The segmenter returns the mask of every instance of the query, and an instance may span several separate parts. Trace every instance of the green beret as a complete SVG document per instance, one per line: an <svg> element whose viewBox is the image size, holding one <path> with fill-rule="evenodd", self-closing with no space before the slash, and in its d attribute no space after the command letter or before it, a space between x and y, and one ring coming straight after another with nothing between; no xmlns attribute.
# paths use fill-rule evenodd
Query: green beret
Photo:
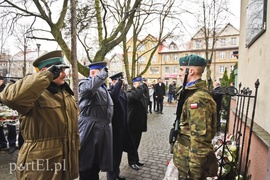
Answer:
<svg viewBox="0 0 270 180"><path fill-rule="evenodd" d="M207 63L206 61L207 60L197 55L191 54L190 56L186 55L188 56L182 57L180 58L179 61L180 66L201 66L205 67Z"/></svg>
<svg viewBox="0 0 270 180"><path fill-rule="evenodd" d="M45 54L36 59L33 63L33 66L39 69L39 70L45 67L47 67L53 65L57 65L61 64L66 65L64 61L63 54L61 50L55 50L57 51L53 51Z"/></svg>

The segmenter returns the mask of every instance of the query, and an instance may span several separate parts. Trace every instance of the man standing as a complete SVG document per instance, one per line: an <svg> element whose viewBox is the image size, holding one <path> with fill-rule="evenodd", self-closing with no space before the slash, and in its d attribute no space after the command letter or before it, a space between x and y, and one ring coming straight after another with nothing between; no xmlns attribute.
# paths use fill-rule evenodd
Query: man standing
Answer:
<svg viewBox="0 0 270 180"><path fill-rule="evenodd" d="M156 82L155 80L152 81L153 91L154 91L153 94L153 108L156 113L157 111L157 101L156 94L155 90Z"/></svg>
<svg viewBox="0 0 270 180"><path fill-rule="evenodd" d="M133 86L131 90L127 92L128 106L128 126L131 136L133 142L134 148L129 151L128 154L128 162L131 168L136 169L134 170L139 170L139 166L143 166L144 164L139 162L138 148L141 140L142 132L146 132L147 130L147 99L145 95L146 91L143 85L141 85L142 79L141 77L132 78Z"/></svg>
<svg viewBox="0 0 270 180"><path fill-rule="evenodd" d="M120 176L120 168L119 168L121 161L125 143L128 136L127 127L127 102L126 95L124 90L123 81L123 73L121 72L110 77L112 81L111 87L110 88L110 92L114 105L114 111L112 119L113 137L113 171L109 172L107 172L107 180L125 180L125 178Z"/></svg>
<svg viewBox="0 0 270 180"><path fill-rule="evenodd" d="M148 79L144 78L143 77L143 82L142 86L144 87L145 91L145 95L147 102L147 107L150 103L150 98L148 84Z"/></svg>
<svg viewBox="0 0 270 180"><path fill-rule="evenodd" d="M16 127L15 125L11 125L7 124L8 135L7 139L8 139L9 146L9 150L8 153L11 154L16 150ZM5 137L4 130L3 126L0 125L0 150L6 148L7 148L7 141ZM0 92L2 92L6 86L5 81L4 83L4 79L1 75L0 77ZM1 100L0 103L2 103Z"/></svg>
<svg viewBox="0 0 270 180"><path fill-rule="evenodd" d="M79 153L79 163L80 179L83 180L91 178L91 180L99 180L99 174L100 170L109 172L113 170L112 131L112 127L111 123L113 114L113 102L111 96L108 91L104 83L108 76L108 69L106 68L107 62L97 62L89 65L90 72L90 76L88 78L81 80L78 86L80 115L79 116L79 131L80 135L81 147Z"/></svg>
<svg viewBox="0 0 270 180"><path fill-rule="evenodd" d="M163 114L163 103L166 91L165 93L165 84L163 83L161 78L158 78L158 82L155 86L155 96L157 100L157 113Z"/></svg>
<svg viewBox="0 0 270 180"><path fill-rule="evenodd" d="M27 76L13 83L9 83L4 90L0 93L0 97L4 104L17 111L20 115L20 127L24 141L19 153L17 161L17 179L46 179L71 180L78 177L78 151L79 147L77 106L73 97L74 93L69 86L64 80L66 76L65 69L70 67L64 64L63 52L58 50L48 53L36 59L33 63L38 72L32 75Z"/></svg>
<svg viewBox="0 0 270 180"><path fill-rule="evenodd" d="M169 85L168 98L168 103L171 104L172 102L172 100L174 97L176 87L175 86L175 82L173 82Z"/></svg>
<svg viewBox="0 0 270 180"><path fill-rule="evenodd" d="M206 66L206 60L200 56L194 55L179 58L180 70L180 79L185 87L185 93L181 94L180 100L184 97L182 112L180 118L179 130L176 141L173 147L173 161L179 171L179 179L194 179L199 180L204 179L207 177L212 177L216 175L218 166L217 163L211 142L216 132L216 104L211 95L207 89L206 82L200 79ZM185 75L187 77L185 85L184 81ZM185 74L187 68L187 73Z"/></svg>

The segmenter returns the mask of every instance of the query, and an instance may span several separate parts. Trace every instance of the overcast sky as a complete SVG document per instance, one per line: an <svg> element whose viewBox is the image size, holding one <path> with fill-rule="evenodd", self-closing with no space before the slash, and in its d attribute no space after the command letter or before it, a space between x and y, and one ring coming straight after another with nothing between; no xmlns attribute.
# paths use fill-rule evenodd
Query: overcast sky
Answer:
<svg viewBox="0 0 270 180"><path fill-rule="evenodd" d="M233 13L228 22L229 22L234 26L239 29L240 23L240 0L230 0L230 5L229 7L232 13ZM55 42L43 41L34 40L34 41L28 44L28 47L31 49L37 49L36 43L41 44L40 49L43 50L51 51L53 50L60 49L60 48ZM18 52L21 51L16 47L16 43L13 39L13 41L10 41L9 45L10 49L10 54L13 55ZM84 52L79 50L78 55L78 56L82 56L83 53ZM79 41L78 43L78 48L79 46ZM197 33L195 32L190 32L193 33ZM155 29L154 27L153 29ZM151 30L150 31L151 33Z"/></svg>

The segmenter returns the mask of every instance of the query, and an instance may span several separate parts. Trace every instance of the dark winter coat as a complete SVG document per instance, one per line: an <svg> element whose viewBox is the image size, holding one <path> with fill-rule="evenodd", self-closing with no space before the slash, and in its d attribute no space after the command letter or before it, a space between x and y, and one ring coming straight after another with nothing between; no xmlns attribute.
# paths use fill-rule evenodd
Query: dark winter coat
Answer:
<svg viewBox="0 0 270 180"><path fill-rule="evenodd" d="M112 120L113 132L113 142L114 168L115 168L119 167L121 160L123 150L124 151L129 152L132 147L132 142L130 134L128 130L127 121L127 100L126 93L122 87L121 89L122 83L122 81L118 81L111 89L111 94L114 104L114 112Z"/></svg>
<svg viewBox="0 0 270 180"><path fill-rule="evenodd" d="M151 103L150 102L149 89L147 85L148 84L143 83L142 86L144 87L145 91L145 93L144 93L147 100L147 104Z"/></svg>
<svg viewBox="0 0 270 180"><path fill-rule="evenodd" d="M79 129L81 144L81 148L79 154L79 167L80 171L87 170L91 168L95 165L99 166L100 170L105 171L112 171L112 127L111 122L113 114L113 102L111 97L109 93L104 85L105 80L108 76L108 72L103 69L94 77L81 80L78 87L79 95L79 106L80 110L79 123Z"/></svg>
<svg viewBox="0 0 270 180"><path fill-rule="evenodd" d="M164 99L165 94L166 96L165 88L165 84L162 82L160 86L158 82L155 86L155 95L157 98L158 99Z"/></svg>
<svg viewBox="0 0 270 180"><path fill-rule="evenodd" d="M128 126L130 131L145 132L147 131L147 99L145 96L145 90L143 86L142 85L135 88L134 87L129 91L127 92L128 106Z"/></svg>

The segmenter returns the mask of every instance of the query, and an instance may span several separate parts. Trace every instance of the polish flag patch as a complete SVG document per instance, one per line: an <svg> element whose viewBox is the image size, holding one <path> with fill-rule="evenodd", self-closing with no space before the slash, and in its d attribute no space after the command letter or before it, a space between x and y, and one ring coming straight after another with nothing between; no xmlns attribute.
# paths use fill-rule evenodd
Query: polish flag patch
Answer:
<svg viewBox="0 0 270 180"><path fill-rule="evenodd" d="M196 103L192 103L190 106L191 109L197 109L198 108L198 104Z"/></svg>

